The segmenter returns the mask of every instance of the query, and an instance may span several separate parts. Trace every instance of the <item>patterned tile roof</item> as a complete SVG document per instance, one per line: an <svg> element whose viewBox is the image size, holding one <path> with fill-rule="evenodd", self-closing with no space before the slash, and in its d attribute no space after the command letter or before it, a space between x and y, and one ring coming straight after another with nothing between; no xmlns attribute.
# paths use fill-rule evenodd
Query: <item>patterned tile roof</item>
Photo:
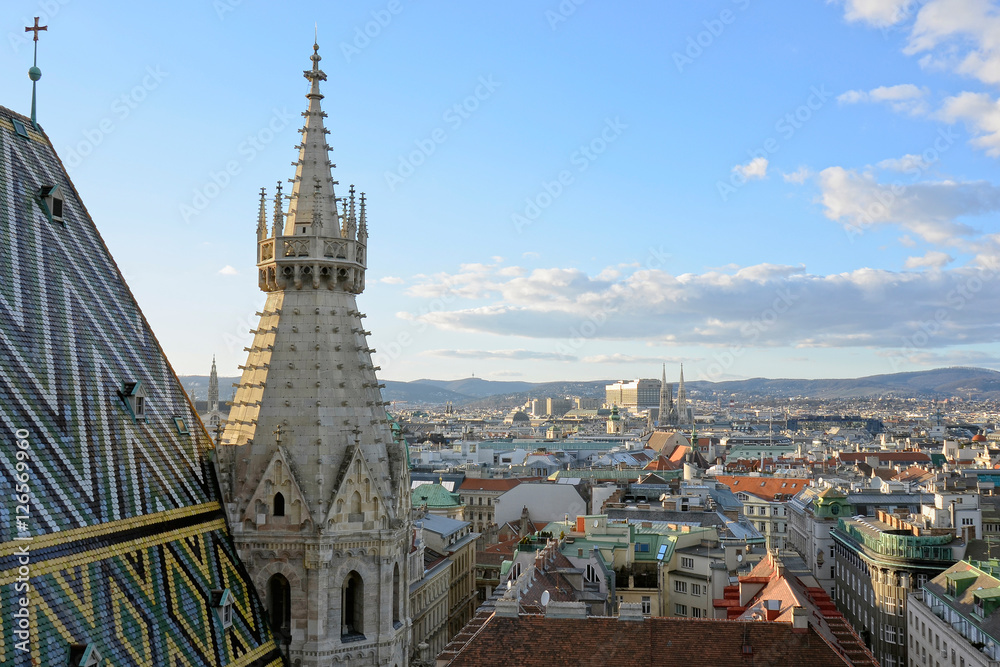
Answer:
<svg viewBox="0 0 1000 667"><path fill-rule="evenodd" d="M28 119L0 106L0 325L0 418L7 441L24 444L0 449L0 490L23 484L25 500L0 504L0 597L6 606L19 595L24 566L28 571L30 623L26 645L8 613L0 615L0 665L69 665L71 645L93 645L108 664L273 666L281 662L251 582L231 543L209 454L211 442L46 135L33 129ZM232 626L224 629L219 612L211 606L213 591L229 589L234 605ZM38 197L52 187L64 203L61 220L52 202Z"/></svg>

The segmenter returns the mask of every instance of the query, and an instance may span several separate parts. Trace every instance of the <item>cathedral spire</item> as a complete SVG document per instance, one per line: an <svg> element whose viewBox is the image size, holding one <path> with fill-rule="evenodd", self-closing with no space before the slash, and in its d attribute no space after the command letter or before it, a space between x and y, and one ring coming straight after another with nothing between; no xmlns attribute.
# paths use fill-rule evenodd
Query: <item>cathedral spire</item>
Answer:
<svg viewBox="0 0 1000 667"><path fill-rule="evenodd" d="M298 160L292 164L296 167L288 216L284 226L286 236L317 233L310 229L316 211L309 201L314 182L318 179L321 205L320 216L332 231L340 228L335 202L334 184L331 169L334 165L329 160L330 147L327 143L326 136L329 132L324 126L324 118L328 115L321 109L321 100L325 97L320 91L320 82L326 80L327 76L319 67L321 57L318 52L318 44L314 42L311 69L303 71L304 77L310 81L310 89L306 96L308 100L308 108L303 114L305 121L302 131Z"/></svg>

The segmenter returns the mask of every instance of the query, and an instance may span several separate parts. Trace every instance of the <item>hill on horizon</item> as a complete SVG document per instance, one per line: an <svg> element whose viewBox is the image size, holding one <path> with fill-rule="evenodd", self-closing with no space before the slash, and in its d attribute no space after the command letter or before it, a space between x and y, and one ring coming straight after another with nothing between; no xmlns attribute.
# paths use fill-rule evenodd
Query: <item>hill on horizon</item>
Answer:
<svg viewBox="0 0 1000 667"><path fill-rule="evenodd" d="M882 397L938 399L960 397L964 399L1000 400L1000 371L982 368L951 367L930 370L883 374L854 378L813 379L771 378L754 378L716 382L697 380L686 383L692 396L707 399L736 396L751 397L834 399ZM421 379L412 381L384 380L383 398L388 401L416 406L436 406L451 402L457 406L504 409L522 404L529 399L572 395L603 398L605 385L615 380L535 382L521 381L497 381L471 377L452 380ZM183 386L199 400L207 398L208 376L200 375L179 376ZM219 377L220 396L223 401L231 399L235 377Z"/></svg>

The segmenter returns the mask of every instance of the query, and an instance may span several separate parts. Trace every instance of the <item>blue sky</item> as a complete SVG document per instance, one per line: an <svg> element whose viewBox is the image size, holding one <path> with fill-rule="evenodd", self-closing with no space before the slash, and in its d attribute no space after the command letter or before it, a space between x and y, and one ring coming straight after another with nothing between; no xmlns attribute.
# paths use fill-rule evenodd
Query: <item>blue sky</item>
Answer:
<svg viewBox="0 0 1000 667"><path fill-rule="evenodd" d="M1000 151L1000 7L981 0L859 0L777 3L737 0L612 3L598 0L486 3L381 1L269 3L225 0L119 7L117 2L15 1L6 14L0 104L29 111L31 48L22 28L41 15L39 116L178 373L205 373L216 354L223 374L235 374L264 298L256 287L254 233L259 188L292 177L314 26L318 22L327 120L341 195L350 182L368 194L371 233L367 290L359 299L385 379L476 377L539 380L658 376L661 361L672 375L682 360L689 380L749 377L845 377L956 365L999 367L1000 189L995 170Z"/></svg>

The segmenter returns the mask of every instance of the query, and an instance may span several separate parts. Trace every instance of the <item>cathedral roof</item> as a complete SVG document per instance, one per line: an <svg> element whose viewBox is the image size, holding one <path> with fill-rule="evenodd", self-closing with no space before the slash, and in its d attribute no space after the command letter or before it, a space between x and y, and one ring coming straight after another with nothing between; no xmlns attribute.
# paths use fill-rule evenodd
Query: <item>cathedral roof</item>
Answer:
<svg viewBox="0 0 1000 667"><path fill-rule="evenodd" d="M18 597L20 567L29 569L31 632L27 647L33 664L70 665L70 655L101 655L108 664L166 664L270 666L281 662L249 577L232 547L210 458L211 441L96 228L46 134L33 128L28 119L0 106L0 237L5 252L0 257L0 417L7 441L19 446L0 449L0 488L24 487L27 497L22 509L9 502L0 505L0 596L9 608ZM0 619L0 664L18 664L10 611ZM232 625L224 629L219 605L232 601Z"/></svg>

